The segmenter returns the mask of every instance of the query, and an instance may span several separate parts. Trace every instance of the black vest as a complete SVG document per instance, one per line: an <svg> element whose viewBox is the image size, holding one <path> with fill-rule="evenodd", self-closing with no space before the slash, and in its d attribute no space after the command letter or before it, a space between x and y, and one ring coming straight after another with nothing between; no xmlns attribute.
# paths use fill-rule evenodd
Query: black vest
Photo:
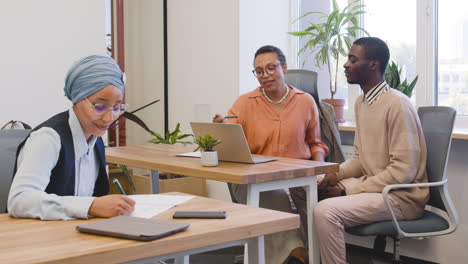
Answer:
<svg viewBox="0 0 468 264"><path fill-rule="evenodd" d="M69 117L69 111L65 111L52 117L32 130L32 132L44 127L48 127L53 129L59 134L61 142L61 146L58 161L56 165L52 170L49 184L44 191L49 194L55 194L61 196L73 196L75 191L75 154L72 134L68 123ZM109 192L108 176L105 167L106 166L104 145L101 137L98 137L94 147L95 154L98 158L99 166L99 173L94 188L93 196L100 196L107 195ZM29 136L18 146L13 177L16 173L17 169L17 159L20 151Z"/></svg>

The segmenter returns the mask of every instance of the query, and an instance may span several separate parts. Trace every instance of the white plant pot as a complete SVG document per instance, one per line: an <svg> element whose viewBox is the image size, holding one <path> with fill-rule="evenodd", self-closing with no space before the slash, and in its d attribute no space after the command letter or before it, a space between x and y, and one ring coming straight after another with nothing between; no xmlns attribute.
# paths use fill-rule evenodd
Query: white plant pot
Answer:
<svg viewBox="0 0 468 264"><path fill-rule="evenodd" d="M217 166L218 164L218 158L217 151L203 151L205 152L201 152L201 162L202 166Z"/></svg>

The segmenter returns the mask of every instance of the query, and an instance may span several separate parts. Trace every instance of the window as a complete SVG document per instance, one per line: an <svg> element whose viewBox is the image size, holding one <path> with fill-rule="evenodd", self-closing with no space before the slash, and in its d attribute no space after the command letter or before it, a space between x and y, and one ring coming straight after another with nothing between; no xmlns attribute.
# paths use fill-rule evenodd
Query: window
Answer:
<svg viewBox="0 0 468 264"><path fill-rule="evenodd" d="M416 1L412 0L395 0L391 1L367 0L364 3L366 12L363 17L363 22L364 28L368 31L371 36L379 37L386 42L389 48L391 57L389 64L392 60L402 68L402 74L410 83L416 76L416 18ZM416 91L413 91L412 100L415 101L415 97Z"/></svg>
<svg viewBox="0 0 468 264"><path fill-rule="evenodd" d="M437 87L436 98L437 105L449 106L453 107L457 110L457 114L463 116L468 116L468 17L465 15L468 5L465 1L448 0L438 1L438 58L437 65L439 80Z"/></svg>
<svg viewBox="0 0 468 264"><path fill-rule="evenodd" d="M403 76L410 82L416 77L416 0L395 0L391 1L371 0L364 0L365 8L366 13L360 18L363 26L369 33L372 36L378 37L385 41L389 47L391 56L390 61L396 62L402 69ZM352 87L347 83L344 74L338 74L338 87L345 87L344 92L348 94L340 97L348 97L347 106L348 112L352 111L352 106L360 91L359 87ZM342 8L352 1L342 0L338 0L338 5ZM416 91L414 89L412 99L414 103ZM340 59L339 66L340 68L345 61ZM347 119L352 118L353 113L348 113ZM395 19L395 14L398 14L398 19Z"/></svg>
<svg viewBox="0 0 468 264"><path fill-rule="evenodd" d="M468 128L468 17L466 13L468 2L452 0L395 0L391 1L371 0L361 0L366 12L360 18L362 25L371 35L383 39L389 45L392 60L402 67L403 74L407 80L412 81L417 74L419 78L411 99L417 106L438 105L450 106L457 109L457 115L456 126ZM343 76L339 74L338 85L341 98L348 98L347 105L352 106L361 89L348 85ZM346 119L351 120L354 116L353 107L347 107ZM341 8L355 0L336 0ZM332 0L321 0L328 5L332 5ZM345 62L340 58L339 67Z"/></svg>

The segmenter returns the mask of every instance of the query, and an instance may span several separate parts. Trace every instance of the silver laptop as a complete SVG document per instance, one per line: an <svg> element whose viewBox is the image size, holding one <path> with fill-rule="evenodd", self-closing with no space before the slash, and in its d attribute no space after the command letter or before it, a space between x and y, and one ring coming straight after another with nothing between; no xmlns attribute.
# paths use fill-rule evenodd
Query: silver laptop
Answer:
<svg viewBox="0 0 468 264"><path fill-rule="evenodd" d="M262 163L277 160L277 158L264 156L257 156L251 154L249 146L242 128L240 124L209 123L192 122L190 123L194 136L197 137L203 135L209 134L215 138L221 140L221 143L215 146L214 150L218 151L218 160L225 161L256 164L257 163Z"/></svg>

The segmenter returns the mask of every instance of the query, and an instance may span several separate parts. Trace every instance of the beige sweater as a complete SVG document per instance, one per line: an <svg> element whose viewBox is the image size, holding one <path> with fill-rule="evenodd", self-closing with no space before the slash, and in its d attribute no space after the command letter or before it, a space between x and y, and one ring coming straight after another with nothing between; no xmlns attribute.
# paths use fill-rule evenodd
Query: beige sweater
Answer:
<svg viewBox="0 0 468 264"><path fill-rule="evenodd" d="M386 185L393 184L418 183L427 182L426 165L426 145L418 116L412 104L405 95L391 88L386 92L371 105L364 101L362 95L356 100L355 109L356 120L355 151L353 158L341 164L338 176L339 180L352 177L359 178L360 183L345 191L349 195L363 193L380 193ZM429 188L407 188L394 190L391 194L399 204L405 219L415 219L421 216L425 205L429 197Z"/></svg>

